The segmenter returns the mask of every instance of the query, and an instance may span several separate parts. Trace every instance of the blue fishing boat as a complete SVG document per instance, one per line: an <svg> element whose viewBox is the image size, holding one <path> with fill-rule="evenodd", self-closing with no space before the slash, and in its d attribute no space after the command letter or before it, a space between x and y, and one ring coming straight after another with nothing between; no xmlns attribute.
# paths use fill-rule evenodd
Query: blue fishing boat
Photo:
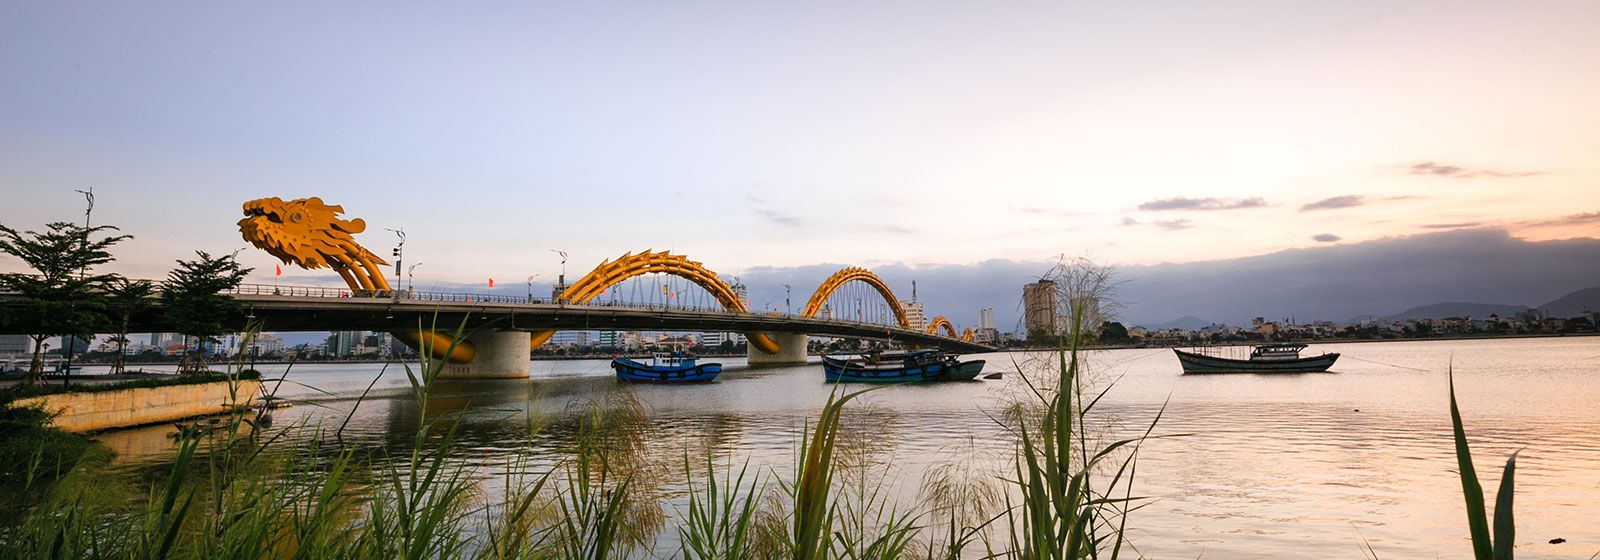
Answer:
<svg viewBox="0 0 1600 560"><path fill-rule="evenodd" d="M715 380L721 370L721 363L698 364L697 358L680 354L657 353L652 356L651 363L647 364L626 358L617 357L612 360L612 366L619 381L650 383L678 383L709 382Z"/></svg>
<svg viewBox="0 0 1600 560"><path fill-rule="evenodd" d="M914 382L938 380L953 366L938 350L916 350L907 352L882 353L874 352L847 359L823 356L823 365L827 382L851 382L884 383Z"/></svg>

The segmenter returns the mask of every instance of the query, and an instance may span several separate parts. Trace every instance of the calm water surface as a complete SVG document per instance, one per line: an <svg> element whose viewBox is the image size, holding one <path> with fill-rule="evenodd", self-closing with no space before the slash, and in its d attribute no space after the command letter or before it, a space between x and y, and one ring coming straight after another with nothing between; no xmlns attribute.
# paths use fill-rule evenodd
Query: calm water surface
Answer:
<svg viewBox="0 0 1600 560"><path fill-rule="evenodd" d="M1454 363L1458 395L1484 487L1492 494L1506 456L1519 450L1516 503L1518 555L1523 558L1588 558L1600 551L1600 338L1326 344L1311 349L1345 354L1331 374L1184 376L1168 350L1113 350L1093 354L1097 378L1119 380L1102 406L1113 431L1139 430L1168 401L1157 433L1191 435L1147 443L1139 464L1136 493L1158 498L1129 523L1139 552L1150 558L1361 558L1363 538L1381 558L1462 558L1471 556L1450 431L1445 371ZM790 472L800 431L830 395L819 366L750 369L739 359L719 359L726 367L718 383L696 386L641 386L632 388L652 424L651 450L670 468L689 450ZM963 455L1008 458L1012 444L988 417L1003 395L1021 388L1015 375L1001 381L893 387L874 392L853 408L846 429L877 463L901 503L913 502L924 470ZM460 414L463 448L457 454L490 478L512 453L530 447L555 451L571 440L570 424L558 420L530 439L527 423L530 409L557 419L618 388L605 361L591 361L534 361L532 380L441 383L429 405L430 414ZM381 365L297 365L278 393L299 403L277 415L277 425L339 426ZM403 371L390 367L352 416L343 439L361 446L409 445L418 421ZM131 464L158 462L171 455L170 428L156 427L106 433L101 438ZM989 354L986 372L1013 371L1011 359L1028 360L1029 355ZM666 512L675 513L682 468L671 468Z"/></svg>

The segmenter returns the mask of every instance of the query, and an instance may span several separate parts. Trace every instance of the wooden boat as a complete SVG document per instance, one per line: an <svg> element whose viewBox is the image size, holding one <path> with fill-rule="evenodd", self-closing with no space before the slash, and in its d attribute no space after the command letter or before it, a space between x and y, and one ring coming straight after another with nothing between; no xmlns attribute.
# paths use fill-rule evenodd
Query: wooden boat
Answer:
<svg viewBox="0 0 1600 560"><path fill-rule="evenodd" d="M823 362L826 380L830 382L898 383L938 380L952 365L938 350L915 350L917 351L884 353L873 352L850 359L842 359L824 355Z"/></svg>
<svg viewBox="0 0 1600 560"><path fill-rule="evenodd" d="M982 360L972 360L961 363L954 355L947 359L947 368L936 380L941 381L968 381L976 379L983 369L986 362Z"/></svg>
<svg viewBox="0 0 1600 560"><path fill-rule="evenodd" d="M721 370L721 363L698 364L697 358L680 354L657 353L652 355L651 363L647 364L626 358L617 357L612 360L612 366L619 381L643 383L680 383L709 382L715 380Z"/></svg>
<svg viewBox="0 0 1600 560"><path fill-rule="evenodd" d="M1331 353L1308 357L1301 357L1299 352L1307 347L1303 344L1273 344L1254 347L1248 359L1230 359L1174 349L1185 373L1303 373L1328 371L1341 354Z"/></svg>

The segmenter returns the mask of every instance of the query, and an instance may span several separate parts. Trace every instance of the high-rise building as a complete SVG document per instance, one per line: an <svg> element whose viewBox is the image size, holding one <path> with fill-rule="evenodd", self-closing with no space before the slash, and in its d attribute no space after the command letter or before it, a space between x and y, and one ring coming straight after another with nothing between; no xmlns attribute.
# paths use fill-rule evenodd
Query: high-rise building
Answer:
<svg viewBox="0 0 1600 560"><path fill-rule="evenodd" d="M27 335L0 335L0 354L26 354L31 352L32 348L32 338Z"/></svg>
<svg viewBox="0 0 1600 560"><path fill-rule="evenodd" d="M325 348L325 354L334 357L345 357L354 354L357 347L363 343L365 333L360 331L340 331L329 334Z"/></svg>
<svg viewBox="0 0 1600 560"><path fill-rule="evenodd" d="M590 342L590 331L558 331L551 337L551 342L558 346L588 346Z"/></svg>
<svg viewBox="0 0 1600 560"><path fill-rule="evenodd" d="M1038 282L1025 285L1023 293L1025 316L1025 326L1027 333L1031 336L1038 334L1049 335L1058 335L1057 314L1057 296L1055 282L1048 280L1042 280Z"/></svg>
<svg viewBox="0 0 1600 560"><path fill-rule="evenodd" d="M925 329L927 325L927 319L922 304L919 302L914 301L909 303L902 302L902 306L904 310L909 328L914 330L921 331Z"/></svg>
<svg viewBox="0 0 1600 560"><path fill-rule="evenodd" d="M979 310L979 329L996 329L997 327L995 315L993 308L983 308Z"/></svg>
<svg viewBox="0 0 1600 560"><path fill-rule="evenodd" d="M623 338L621 331L600 331L598 338L598 345L602 347L613 348L620 348L624 345Z"/></svg>

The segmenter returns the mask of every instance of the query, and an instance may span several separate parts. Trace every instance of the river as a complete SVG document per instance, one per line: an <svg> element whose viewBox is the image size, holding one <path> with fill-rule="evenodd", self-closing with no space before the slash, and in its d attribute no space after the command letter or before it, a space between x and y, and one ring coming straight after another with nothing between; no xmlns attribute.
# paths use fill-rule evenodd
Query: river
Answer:
<svg viewBox="0 0 1600 560"><path fill-rule="evenodd" d="M1345 355L1328 374L1184 376L1170 350L1135 349L1092 352L1093 379L1115 383L1098 409L1113 432L1140 430L1166 404L1155 433L1184 435L1147 442L1138 465L1135 493L1155 498L1130 518L1128 535L1146 558L1362 558L1367 544L1379 558L1470 557L1470 544L1450 430L1446 371L1453 363L1457 393L1480 476L1492 496L1507 456L1519 451L1516 479L1517 547L1521 558L1588 558L1600 551L1600 337L1319 344L1310 349ZM789 473L800 432L831 394L818 366L751 369L740 359L719 359L726 367L718 383L694 386L639 386L631 389L649 421L651 452L669 466L708 449L720 459ZM925 471L968 456L1003 463L1013 444L987 415L1000 407L1002 397L1023 390L1016 374L999 381L898 386L875 391L852 405L846 428L891 497L909 505L915 501ZM459 414L461 443L456 455L488 476L511 454L529 446L555 455L572 437L559 421L530 436L528 417L560 417L618 388L604 360L532 361L532 380L440 383L429 403L430 415ZM294 366L276 393L297 405L277 412L275 426L319 426L333 431L350 415L342 438L360 447L408 446L419 422L403 369L391 365L357 408L356 401L383 365L301 365ZM170 426L108 432L99 437L129 465L159 463L171 454ZM1009 372L1036 355L988 354L986 372ZM666 514L673 516L682 468L668 474ZM281 376L284 366L263 369L268 378Z"/></svg>

